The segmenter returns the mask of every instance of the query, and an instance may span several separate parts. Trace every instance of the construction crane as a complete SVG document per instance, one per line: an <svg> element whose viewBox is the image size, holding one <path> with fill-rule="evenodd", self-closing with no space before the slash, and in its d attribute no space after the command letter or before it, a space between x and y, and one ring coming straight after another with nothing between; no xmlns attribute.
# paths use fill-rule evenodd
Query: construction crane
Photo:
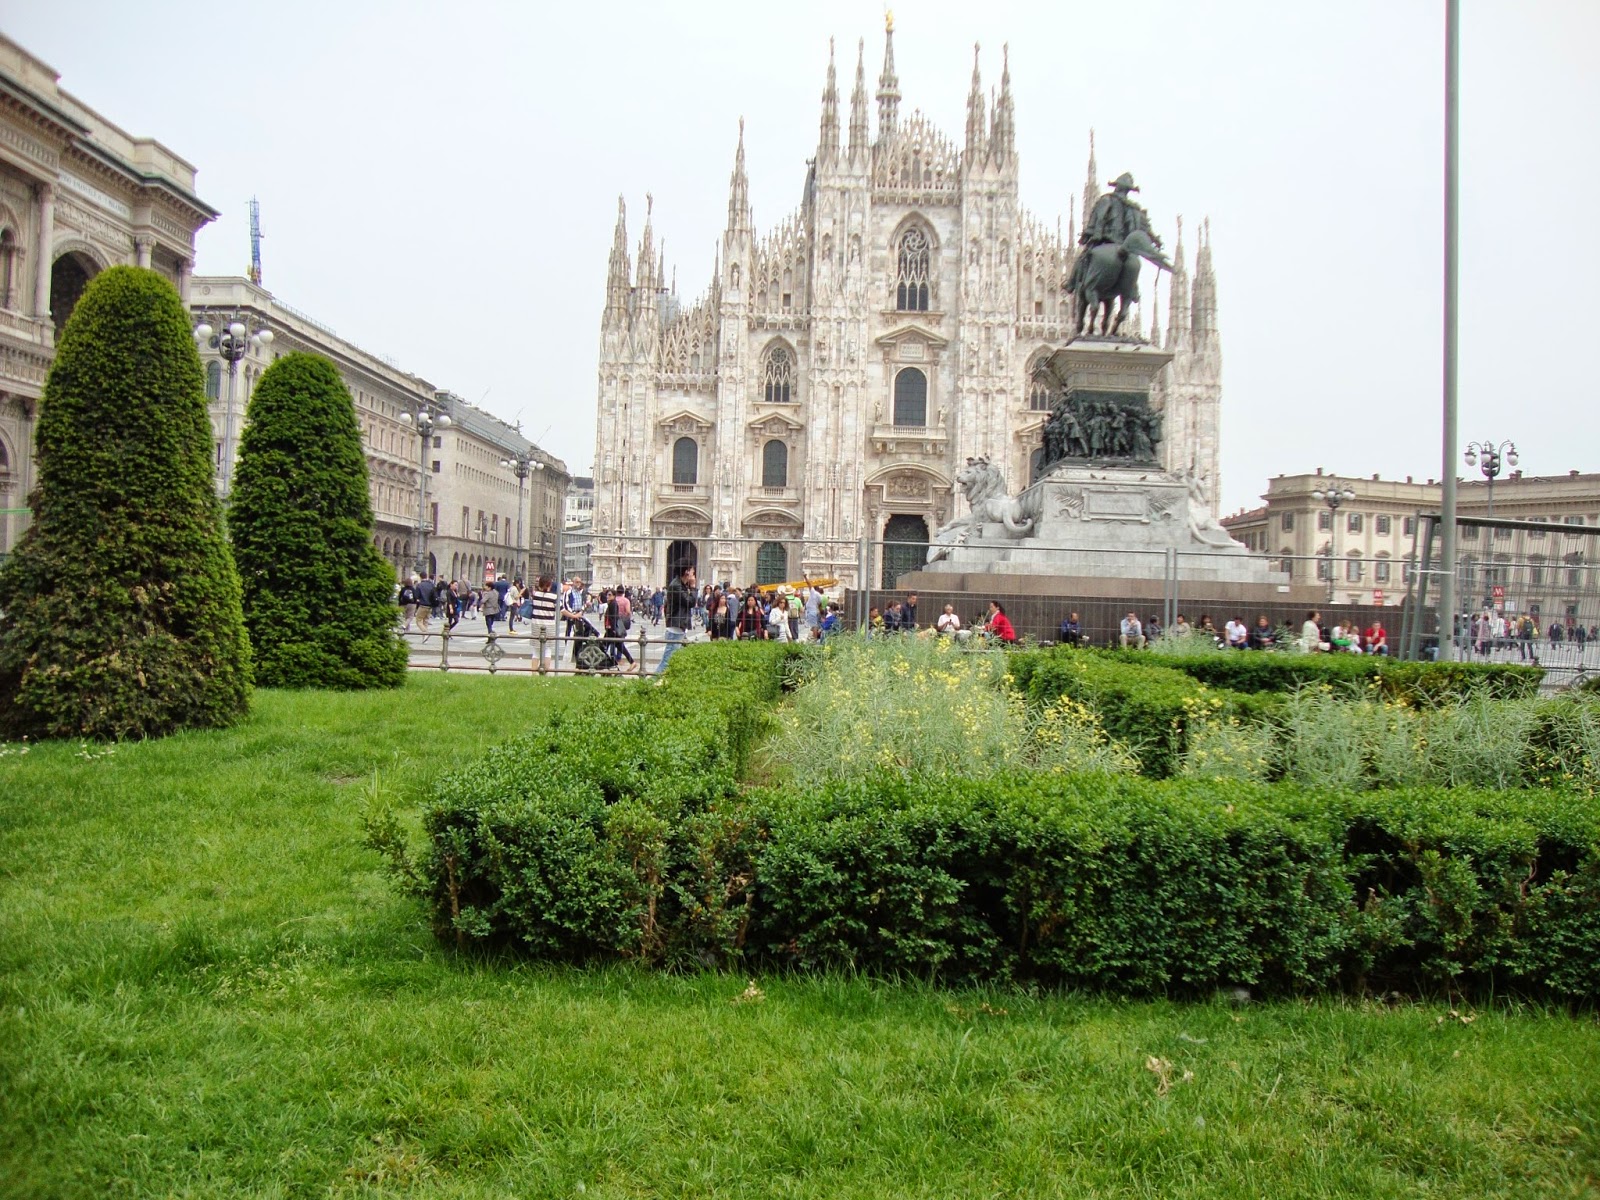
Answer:
<svg viewBox="0 0 1600 1200"><path fill-rule="evenodd" d="M249 279L253 284L260 285L262 278L262 272L260 246L262 236L260 227L259 204L256 198L252 197L248 205L250 227L251 262L249 269Z"/></svg>

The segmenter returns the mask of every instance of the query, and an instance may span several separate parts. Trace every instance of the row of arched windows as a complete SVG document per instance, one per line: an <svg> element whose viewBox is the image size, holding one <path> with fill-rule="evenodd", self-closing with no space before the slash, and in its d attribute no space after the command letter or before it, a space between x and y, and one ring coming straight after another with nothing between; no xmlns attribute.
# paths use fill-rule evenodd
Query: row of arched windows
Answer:
<svg viewBox="0 0 1600 1200"><path fill-rule="evenodd" d="M782 440L773 439L764 443L762 455L762 487L787 488L789 448ZM698 481L698 468L699 446L694 438L686 436L677 439L673 446L672 463L672 481L674 485L695 485Z"/></svg>

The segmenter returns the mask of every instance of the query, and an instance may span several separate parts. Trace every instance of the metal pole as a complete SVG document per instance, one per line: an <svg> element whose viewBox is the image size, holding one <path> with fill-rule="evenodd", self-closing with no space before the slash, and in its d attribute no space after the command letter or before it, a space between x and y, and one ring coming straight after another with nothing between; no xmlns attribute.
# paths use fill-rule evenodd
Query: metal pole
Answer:
<svg viewBox="0 0 1600 1200"><path fill-rule="evenodd" d="M231 474L233 462L234 423L234 408L236 400L236 385L238 361L230 355L228 359L229 363L229 390L225 426L224 460L222 466L222 492L224 497L231 495Z"/></svg>
<svg viewBox="0 0 1600 1200"><path fill-rule="evenodd" d="M517 539L518 557L521 561L521 567L513 573L526 582L527 577L526 562L524 547L524 525L523 521L525 505L525 493L527 473L525 467L519 474L519 508L517 518Z"/></svg>
<svg viewBox="0 0 1600 1200"><path fill-rule="evenodd" d="M869 542L864 534L858 542L858 598L855 619L858 628L864 626L870 609L870 594L871 590L870 575L871 568Z"/></svg>
<svg viewBox="0 0 1600 1200"><path fill-rule="evenodd" d="M1331 607L1335 602L1335 581L1334 574L1336 561L1335 544L1337 533L1338 507L1336 503L1330 506L1330 536L1328 546L1328 591L1327 604Z"/></svg>
<svg viewBox="0 0 1600 1200"><path fill-rule="evenodd" d="M1457 501L1454 457L1458 434L1457 393L1458 311L1459 266L1458 255L1459 229L1459 0L1446 0L1445 186L1443 399L1441 535L1441 555L1444 565L1440 590L1440 660L1455 660L1454 627L1456 603Z"/></svg>
<svg viewBox="0 0 1600 1200"><path fill-rule="evenodd" d="M428 441L432 426L430 421L426 423L418 419L419 443L419 479L418 544L416 562L416 574L421 575L426 574L426 489Z"/></svg>
<svg viewBox="0 0 1600 1200"><path fill-rule="evenodd" d="M1487 488L1487 515L1489 519L1493 519L1493 485L1499 469L1497 453L1491 464L1486 464Z"/></svg>

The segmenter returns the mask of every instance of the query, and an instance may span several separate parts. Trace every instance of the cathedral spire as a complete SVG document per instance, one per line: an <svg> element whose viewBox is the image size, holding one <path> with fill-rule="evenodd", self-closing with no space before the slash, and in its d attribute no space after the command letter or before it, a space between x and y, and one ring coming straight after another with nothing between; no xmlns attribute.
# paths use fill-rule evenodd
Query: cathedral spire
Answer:
<svg viewBox="0 0 1600 1200"><path fill-rule="evenodd" d="M653 195L647 192L647 213L641 241L637 266L636 286L641 313L653 304L651 298L656 288L656 282L652 275L656 264L652 224L653 204Z"/></svg>
<svg viewBox="0 0 1600 1200"><path fill-rule="evenodd" d="M1166 349L1180 352L1188 348L1191 313L1189 291L1189 278L1185 262L1183 242L1183 220L1181 214L1177 219L1177 240L1172 262L1169 301L1169 313Z"/></svg>
<svg viewBox="0 0 1600 1200"><path fill-rule="evenodd" d="M1091 214L1100 191L1097 181L1098 177L1095 144L1095 134L1092 127L1089 133L1089 153L1086 182L1084 188L1082 218L1086 231L1089 227Z"/></svg>
<svg viewBox="0 0 1600 1200"><path fill-rule="evenodd" d="M901 97L895 68L893 46L893 12L886 14L886 35L884 65L880 76L877 97L879 108L879 141L886 140L896 125L899 101Z"/></svg>
<svg viewBox="0 0 1600 1200"><path fill-rule="evenodd" d="M1158 270L1152 282L1151 295L1151 311L1149 335L1148 340L1151 345L1158 348L1161 346L1161 332L1159 302L1159 290L1160 274Z"/></svg>
<svg viewBox="0 0 1600 1200"><path fill-rule="evenodd" d="M742 116L739 121L739 137L734 168L730 180L728 230L733 233L750 234L752 229L748 183L745 164L744 131L744 120Z"/></svg>
<svg viewBox="0 0 1600 1200"><path fill-rule="evenodd" d="M619 195L617 219L608 269L606 306L603 317L603 328L617 327L626 324L629 289L629 259L627 245L624 198Z"/></svg>
<svg viewBox="0 0 1600 1200"><path fill-rule="evenodd" d="M1014 153L1014 107L1011 92L1009 68L1009 47L1006 43L1002 48L1002 59L1003 63L1000 93L994 109L993 130L991 140L991 151L998 163L1006 163Z"/></svg>
<svg viewBox="0 0 1600 1200"><path fill-rule="evenodd" d="M834 40L830 37L826 84L822 98L823 102L818 157L819 165L834 161L838 156L840 137L839 101L836 77Z"/></svg>
<svg viewBox="0 0 1600 1200"><path fill-rule="evenodd" d="M852 157L867 152L870 140L864 68L864 39L858 39L858 61L852 100L849 149Z"/></svg>
<svg viewBox="0 0 1600 1200"><path fill-rule="evenodd" d="M985 104L981 81L979 62L979 44L975 42L973 71L967 106L966 145L966 162L969 170L979 166L986 154L985 143Z"/></svg>
<svg viewBox="0 0 1600 1200"><path fill-rule="evenodd" d="M1202 221L1200 242L1196 257L1192 301L1191 334L1196 345L1207 344L1216 335L1216 283L1212 260L1209 218Z"/></svg>

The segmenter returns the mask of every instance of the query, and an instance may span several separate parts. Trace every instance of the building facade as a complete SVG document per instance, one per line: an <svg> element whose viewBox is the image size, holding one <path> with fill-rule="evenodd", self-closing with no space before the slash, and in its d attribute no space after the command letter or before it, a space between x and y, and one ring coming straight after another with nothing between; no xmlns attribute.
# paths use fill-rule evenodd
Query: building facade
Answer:
<svg viewBox="0 0 1600 1200"><path fill-rule="evenodd" d="M1012 491L1027 485L1037 461L1049 399L1033 370L1073 335L1072 302L1063 292L1077 240L1033 216L1020 202L1014 107L1007 64L990 112L975 53L964 143L958 146L917 111L903 117L890 29L876 95L877 133L871 136L863 51L859 51L846 124L830 52L818 139L798 210L758 235L749 202L742 123L730 185L726 224L708 292L685 308L669 284L648 208L641 238L632 250L620 200L601 326L595 471L594 573L612 583L655 584L679 561L695 561L703 578L766 582L808 575L857 583L861 539L895 543L906 563L918 562L932 533L954 514L954 473L969 456L1000 463ZM1217 496L1221 361L1209 234L1203 231L1191 281L1179 230L1165 340L1157 317L1124 326L1175 352L1151 398L1166 413L1163 450L1169 470L1197 469ZM1104 189L1091 145L1084 213Z"/></svg>
<svg viewBox="0 0 1600 1200"><path fill-rule="evenodd" d="M90 278L112 264L137 265L159 271L187 297L196 230L218 214L195 194L195 168L155 140L131 136L60 88L58 73L0 34L0 554L8 551L27 524L26 498L34 483L34 420L60 330Z"/></svg>
<svg viewBox="0 0 1600 1200"><path fill-rule="evenodd" d="M1355 604L1400 604L1416 580L1415 566L1424 548L1417 539L1427 532L1421 517L1439 512L1443 490L1437 481L1389 480L1327 475L1320 467L1314 473L1277 476L1270 480L1263 506L1223 518L1222 525L1254 552L1280 560L1294 583L1331 582L1334 600ZM1600 542L1587 533L1569 544L1545 531L1461 525L1458 538L1458 589L1466 609L1481 603L1486 589L1489 601L1510 601L1512 610L1564 614L1589 622L1600 609L1590 593L1600 589L1600 578L1589 579ZM1600 474L1572 471L1560 476L1529 476L1517 470L1493 483L1481 478L1458 480L1457 510L1460 517L1559 524L1575 528L1600 528ZM1335 486L1356 493L1335 511L1314 493Z"/></svg>
<svg viewBox="0 0 1600 1200"><path fill-rule="evenodd" d="M1387 481L1375 476L1365 479L1325 475L1320 468L1313 474L1280 475L1270 480L1264 506L1224 518L1221 522L1231 535L1256 553L1279 560L1292 583L1331 582L1334 599L1353 604L1400 603L1415 576L1414 563L1420 514L1437 511L1440 492L1437 482ZM1335 511L1313 493L1336 485L1356 493Z"/></svg>
<svg viewBox="0 0 1600 1200"><path fill-rule="evenodd" d="M277 299L271 292L243 277L199 277L190 281L193 318L219 328L233 320L274 331L270 346L252 342L233 372L214 347L202 346L219 476L236 456L252 388L271 361L289 351L311 352L331 359L351 393L365 450L374 518L373 542L398 573L421 570L451 579L482 580L486 562L510 574L554 569L568 475L564 463L535 446L516 429L380 356L355 346L326 325ZM414 416L425 404L438 408L452 419L424 440L403 416ZM531 462L525 482L506 462L522 456ZM426 550L418 543L419 522L426 530Z"/></svg>

